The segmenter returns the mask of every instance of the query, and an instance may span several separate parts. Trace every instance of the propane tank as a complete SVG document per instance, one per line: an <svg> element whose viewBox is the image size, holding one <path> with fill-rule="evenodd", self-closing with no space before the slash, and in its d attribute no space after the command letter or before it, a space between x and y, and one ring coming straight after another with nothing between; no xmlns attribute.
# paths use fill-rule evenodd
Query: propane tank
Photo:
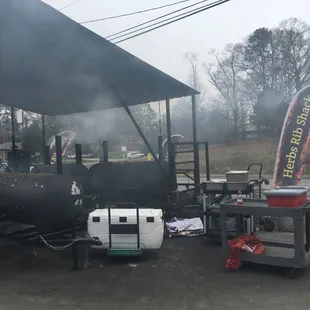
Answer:
<svg viewBox="0 0 310 310"><path fill-rule="evenodd" d="M6 173L0 173L0 212L2 216L9 220L18 221L34 225L40 230L48 231L51 230L62 229L67 226L78 218L82 209L82 189L80 183L70 176L66 175L46 174L34 174Z"/></svg>

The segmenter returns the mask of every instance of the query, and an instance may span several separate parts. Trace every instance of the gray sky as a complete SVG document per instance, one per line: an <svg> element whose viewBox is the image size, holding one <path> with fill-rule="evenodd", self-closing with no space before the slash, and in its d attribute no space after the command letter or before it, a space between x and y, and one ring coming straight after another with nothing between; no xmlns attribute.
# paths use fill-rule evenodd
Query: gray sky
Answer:
<svg viewBox="0 0 310 310"><path fill-rule="evenodd" d="M209 62L211 57L207 54L211 48L222 50L227 43L234 43L240 41L251 32L260 27L267 27L272 28L278 25L281 20L293 17L300 18L309 23L310 0L232 0L227 3L141 36L119 44L124 49L161 70L184 82L187 82L188 69L182 55L187 52L198 52L201 62ZM178 0L90 0L81 0L75 4L63 10L62 12L77 22L111 16L149 8L171 3ZM147 20L198 1L194 0L172 7L142 14L84 25L93 31L104 37ZM55 8L59 9L73 2L73 0L43 0ZM201 69L201 78L206 78Z"/></svg>

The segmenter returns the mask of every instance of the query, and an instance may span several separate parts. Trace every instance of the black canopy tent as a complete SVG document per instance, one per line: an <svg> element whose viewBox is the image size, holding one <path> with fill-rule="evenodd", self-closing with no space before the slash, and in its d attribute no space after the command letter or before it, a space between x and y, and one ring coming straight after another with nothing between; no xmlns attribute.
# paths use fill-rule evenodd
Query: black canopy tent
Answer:
<svg viewBox="0 0 310 310"><path fill-rule="evenodd" d="M169 99L187 96L192 96L193 108L193 142L196 142L195 101L195 96L198 92L139 59L77 23L51 7L39 0L0 0L0 103L16 108L30 111L45 115L54 115L78 113L124 107L156 161L156 156L132 115L128 107L137 104L166 100L167 117L171 117ZM169 118L167 132L171 133L170 122ZM168 134L168 145L172 143ZM14 145L14 136L11 141Z"/></svg>

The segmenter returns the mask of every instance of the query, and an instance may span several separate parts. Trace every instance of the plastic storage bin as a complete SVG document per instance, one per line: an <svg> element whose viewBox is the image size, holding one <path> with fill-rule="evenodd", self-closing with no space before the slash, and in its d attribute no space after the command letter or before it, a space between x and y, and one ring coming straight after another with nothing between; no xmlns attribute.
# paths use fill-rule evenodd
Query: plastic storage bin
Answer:
<svg viewBox="0 0 310 310"><path fill-rule="evenodd" d="M307 201L307 192L308 188L304 187L295 187L292 186L288 187L281 187L268 191L264 192L264 194L267 198L268 203L268 207L279 207L298 208L303 206Z"/></svg>
<svg viewBox="0 0 310 310"><path fill-rule="evenodd" d="M227 182L240 183L247 183L248 179L248 171L230 171L226 173L226 176Z"/></svg>

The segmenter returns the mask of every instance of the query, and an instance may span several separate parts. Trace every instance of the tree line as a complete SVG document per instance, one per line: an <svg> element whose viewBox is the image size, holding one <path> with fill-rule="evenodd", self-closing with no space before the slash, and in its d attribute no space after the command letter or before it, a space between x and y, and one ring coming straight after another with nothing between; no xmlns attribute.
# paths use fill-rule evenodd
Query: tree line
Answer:
<svg viewBox="0 0 310 310"><path fill-rule="evenodd" d="M214 60L210 63L200 64L197 53L189 53L184 56L190 68L189 82L192 86L201 92L198 109L200 139L216 142L227 142L238 139L243 139L247 132L251 131L272 133L276 135L280 133L288 105L296 92L309 83L310 77L310 28L308 24L295 18L282 21L275 29L260 28L251 33L241 42L226 45L225 49L221 52L212 49L209 53ZM182 108L181 103L178 108L179 120L188 113L188 108ZM208 87L202 83L200 77L204 74L209 83ZM182 130L182 122L177 122L176 130ZM189 118L185 127L189 127Z"/></svg>

